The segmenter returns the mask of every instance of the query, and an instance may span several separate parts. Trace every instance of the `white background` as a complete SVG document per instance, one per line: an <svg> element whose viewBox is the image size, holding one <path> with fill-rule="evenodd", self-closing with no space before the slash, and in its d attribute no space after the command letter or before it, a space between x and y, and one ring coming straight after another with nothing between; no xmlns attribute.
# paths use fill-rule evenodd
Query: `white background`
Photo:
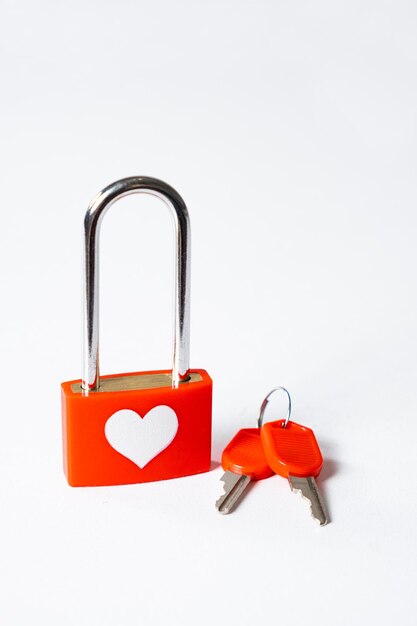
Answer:
<svg viewBox="0 0 417 626"><path fill-rule="evenodd" d="M0 462L1 622L8 626L55 624L65 626L262 624L379 625L416 623L416 503L417 377L416 202L417 10L414 2L300 0L203 2L2 0L0 26L1 66L1 351L2 363ZM62 472L59 384L81 375L81 235L83 216L90 199L105 185L133 173L160 177L178 189L189 207L193 232L191 366L206 368L214 379L213 472L185 479L126 487L83 489L68 488ZM139 196L123 200L106 215L102 231L102 372L107 373L170 367L173 237L167 209L156 199ZM213 506L221 491L220 451L239 428L254 425L262 398L276 384L286 384L293 394L295 420L313 427L326 460L319 483L333 522L319 530L309 516L307 507L278 476L255 485L233 515L221 517ZM281 416L285 406L277 398L269 408L271 418Z"/></svg>

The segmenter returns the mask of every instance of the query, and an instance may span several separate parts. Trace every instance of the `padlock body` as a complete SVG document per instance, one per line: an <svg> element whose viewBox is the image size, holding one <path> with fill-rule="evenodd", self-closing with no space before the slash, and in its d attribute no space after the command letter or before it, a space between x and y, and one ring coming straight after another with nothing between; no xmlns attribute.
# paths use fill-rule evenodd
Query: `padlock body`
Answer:
<svg viewBox="0 0 417 626"><path fill-rule="evenodd" d="M104 486L128 484L170 479L205 472L210 469L211 454L212 382L206 370L197 369L190 372L191 380L173 388L170 383L170 372L166 370L105 376L100 378L100 390L86 394L81 389L81 379L62 383L62 407L64 470L69 484L73 486Z"/></svg>

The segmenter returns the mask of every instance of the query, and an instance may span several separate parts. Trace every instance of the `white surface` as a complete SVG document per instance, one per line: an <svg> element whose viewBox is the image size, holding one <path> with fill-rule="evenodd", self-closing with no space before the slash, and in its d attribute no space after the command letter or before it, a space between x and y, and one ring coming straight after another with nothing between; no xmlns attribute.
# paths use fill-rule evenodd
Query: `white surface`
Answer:
<svg viewBox="0 0 417 626"><path fill-rule="evenodd" d="M2 272L1 349L3 365L0 452L1 621L8 626L58 624L62 626L263 624L312 625L415 624L417 556L416 533L417 344L416 235L416 7L414 2L288 2L37 2L2 0L1 17ZM60 382L80 376L80 245L83 214L90 199L106 184L133 173L160 177L178 189L188 204L192 222L192 366L207 368L214 380L213 460L238 428L254 425L261 399L276 383L288 385L294 400L293 418L314 428L327 461L320 482L333 521L328 527L316 529L303 503L278 476L255 485L237 512L225 518L213 506L221 491L219 466L208 474L175 481L116 488L70 489L61 470ZM166 208L156 200L131 196L107 214L102 231L102 372L108 373L170 366L172 248L171 225ZM269 415L284 410L277 399Z"/></svg>

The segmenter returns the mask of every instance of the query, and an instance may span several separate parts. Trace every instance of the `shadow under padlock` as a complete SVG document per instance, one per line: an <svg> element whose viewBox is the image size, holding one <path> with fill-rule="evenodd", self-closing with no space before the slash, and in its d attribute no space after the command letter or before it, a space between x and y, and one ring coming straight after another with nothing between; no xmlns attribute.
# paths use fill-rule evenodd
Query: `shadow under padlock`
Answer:
<svg viewBox="0 0 417 626"><path fill-rule="evenodd" d="M211 454L212 382L206 370L189 368L190 227L188 211L182 198L172 187L157 179L146 177L129 177L111 184L98 194L89 207L85 216L84 281L84 339L83 354L84 364L83 379L66 382L61 385L62 393L63 444L65 473L70 486L119 485L169 479L204 472L210 470ZM98 289L98 243L100 224L106 210L118 199L131 193L147 193L158 197L166 203L173 213L176 233L175 330L173 364L172 372L166 370L99 376Z"/></svg>

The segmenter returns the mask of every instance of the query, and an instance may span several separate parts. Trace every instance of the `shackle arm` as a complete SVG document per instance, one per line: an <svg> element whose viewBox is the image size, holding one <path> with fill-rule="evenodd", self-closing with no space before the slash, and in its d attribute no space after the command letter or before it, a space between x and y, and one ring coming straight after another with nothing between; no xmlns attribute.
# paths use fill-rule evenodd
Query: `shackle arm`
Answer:
<svg viewBox="0 0 417 626"><path fill-rule="evenodd" d="M175 322L172 379L172 387L177 387L180 382L188 379L189 373L190 281L190 225L188 211L183 199L172 187L160 180L150 177L138 176L121 179L106 187L93 199L86 212L84 223L84 269L83 370L82 387L86 393L97 390L100 383L99 374L99 233L102 219L108 208L119 198L135 193L146 193L160 198L169 208L173 216L176 237L175 266Z"/></svg>

